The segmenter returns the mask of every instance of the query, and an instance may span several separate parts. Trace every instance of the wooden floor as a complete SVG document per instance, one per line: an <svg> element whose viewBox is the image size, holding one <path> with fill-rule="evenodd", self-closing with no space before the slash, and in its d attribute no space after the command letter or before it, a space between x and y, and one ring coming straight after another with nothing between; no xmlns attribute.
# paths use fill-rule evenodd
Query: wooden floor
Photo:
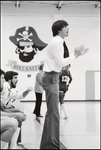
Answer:
<svg viewBox="0 0 101 150"><path fill-rule="evenodd" d="M62 118L60 118L60 143L61 149L100 149L100 101L90 101L88 102L85 101L81 102L65 102L65 106L67 110L69 118L66 120ZM31 149L39 149L40 145L41 138L43 127L44 121L46 110L46 102L42 102L41 111L41 113L44 117L42 118L37 118L36 120L36 116L32 113L35 105L35 102L22 102L25 107L25 113L27 114L27 118L26 121L23 122L22 129L22 142L26 148ZM60 106L59 109L60 111Z"/></svg>

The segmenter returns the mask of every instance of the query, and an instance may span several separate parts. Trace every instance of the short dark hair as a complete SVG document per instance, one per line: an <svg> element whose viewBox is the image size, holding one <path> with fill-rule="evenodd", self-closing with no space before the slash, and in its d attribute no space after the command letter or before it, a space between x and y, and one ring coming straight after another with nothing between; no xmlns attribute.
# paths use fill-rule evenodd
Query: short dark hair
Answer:
<svg viewBox="0 0 101 150"><path fill-rule="evenodd" d="M5 72L1 69L0 70L0 77L3 73L5 76Z"/></svg>
<svg viewBox="0 0 101 150"><path fill-rule="evenodd" d="M52 28L53 36L59 35L58 34L58 32L61 31L62 28L69 25L65 20L59 20L55 22L54 22L52 26Z"/></svg>
<svg viewBox="0 0 101 150"><path fill-rule="evenodd" d="M13 71L9 71L5 72L5 80L8 81L12 79L14 77L12 76L18 75L18 73Z"/></svg>
<svg viewBox="0 0 101 150"><path fill-rule="evenodd" d="M43 70L43 64L39 66L39 70Z"/></svg>

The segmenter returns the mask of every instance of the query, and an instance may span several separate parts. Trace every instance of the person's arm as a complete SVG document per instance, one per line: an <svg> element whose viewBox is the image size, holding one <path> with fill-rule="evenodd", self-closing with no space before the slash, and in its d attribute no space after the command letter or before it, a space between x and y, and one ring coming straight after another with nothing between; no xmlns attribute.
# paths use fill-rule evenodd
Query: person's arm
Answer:
<svg viewBox="0 0 101 150"><path fill-rule="evenodd" d="M14 105L12 108L6 107L9 105L5 105L1 100L0 105L0 109L4 112L23 112L18 109L14 108Z"/></svg>
<svg viewBox="0 0 101 150"><path fill-rule="evenodd" d="M36 77L36 78L41 86L42 86L42 74L40 73L38 73Z"/></svg>
<svg viewBox="0 0 101 150"><path fill-rule="evenodd" d="M28 87L28 89L27 90L23 92L23 96L24 98L34 89L32 87Z"/></svg>
<svg viewBox="0 0 101 150"><path fill-rule="evenodd" d="M28 87L27 90L26 90L22 93L17 91L13 91L11 90L9 98L12 99L18 99L16 100L21 99L22 99L26 97L29 93L30 92L34 89L32 87Z"/></svg>
<svg viewBox="0 0 101 150"><path fill-rule="evenodd" d="M71 71L67 71L70 73L68 73L69 81L69 85L72 81L72 76L70 72Z"/></svg>
<svg viewBox="0 0 101 150"><path fill-rule="evenodd" d="M69 57L65 58L63 58L64 51L63 48L62 44L59 42L55 42L52 47L52 48L54 51L53 52L53 56L57 64L61 66L62 67L72 63L75 59L82 55L86 53L88 50L88 48L85 49L84 46L81 46L77 48L74 50L74 54ZM83 54L82 53L83 51Z"/></svg>
<svg viewBox="0 0 101 150"><path fill-rule="evenodd" d="M19 111L21 110L14 108L10 108L12 109L3 109L4 112L9 112L7 113L14 112L22 112L24 111Z"/></svg>
<svg viewBox="0 0 101 150"><path fill-rule="evenodd" d="M58 65L62 67L68 65L72 63L75 58L75 55L69 56L71 57L63 58L63 56L64 52L62 44L59 42L55 42L52 46L53 52L52 50L52 55L55 61Z"/></svg>
<svg viewBox="0 0 101 150"><path fill-rule="evenodd" d="M2 100L1 103L4 109L10 109L14 108L13 105L10 104L6 105Z"/></svg>
<svg viewBox="0 0 101 150"><path fill-rule="evenodd" d="M67 76L69 77L69 81L67 85L66 84L67 87L67 91L69 87L69 86L72 81L72 77L70 72L71 71L67 70Z"/></svg>

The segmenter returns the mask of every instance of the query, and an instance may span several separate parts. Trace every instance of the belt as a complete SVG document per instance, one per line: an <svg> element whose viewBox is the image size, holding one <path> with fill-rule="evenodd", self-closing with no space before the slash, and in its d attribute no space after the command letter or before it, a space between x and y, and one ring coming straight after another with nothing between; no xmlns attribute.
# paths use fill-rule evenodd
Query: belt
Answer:
<svg viewBox="0 0 101 150"><path fill-rule="evenodd" d="M59 74L59 72L52 71L50 72L44 72L47 74Z"/></svg>

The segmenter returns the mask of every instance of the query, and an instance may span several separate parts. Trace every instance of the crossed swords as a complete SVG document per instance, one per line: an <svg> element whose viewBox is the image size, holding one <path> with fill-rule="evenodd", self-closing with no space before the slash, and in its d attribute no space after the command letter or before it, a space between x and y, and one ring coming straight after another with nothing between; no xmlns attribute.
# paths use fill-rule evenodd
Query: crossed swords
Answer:
<svg viewBox="0 0 101 150"><path fill-rule="evenodd" d="M29 40L31 42L33 40L28 38L33 35L32 33L28 34L30 35L24 34L19 33L18 35L24 36L21 38L17 38L17 41L19 41L23 39L24 40Z"/></svg>

